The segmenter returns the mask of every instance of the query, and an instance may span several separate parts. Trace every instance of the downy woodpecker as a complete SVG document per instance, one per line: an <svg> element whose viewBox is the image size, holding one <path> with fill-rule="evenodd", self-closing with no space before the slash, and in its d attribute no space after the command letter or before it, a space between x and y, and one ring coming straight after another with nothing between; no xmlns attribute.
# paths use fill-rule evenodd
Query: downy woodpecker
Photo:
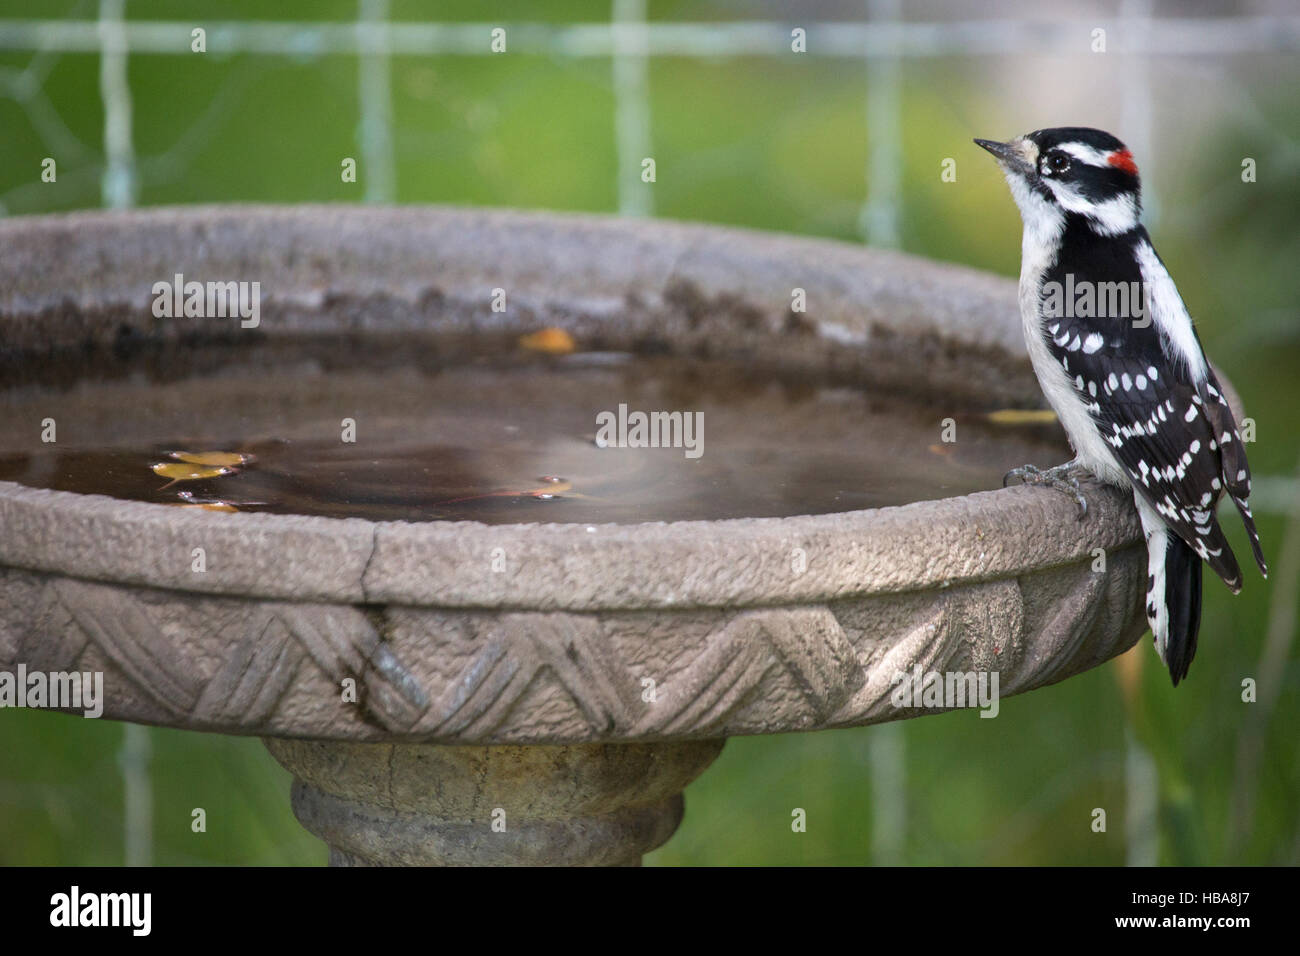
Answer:
<svg viewBox="0 0 1300 956"><path fill-rule="evenodd" d="M1201 606L1201 561L1207 562L1235 594L1243 586L1240 568L1215 515L1221 494L1229 494L1244 522L1259 569L1268 575L1248 501L1251 474L1237 425L1175 285L1140 222L1140 182L1131 152L1114 136L1092 128L1041 129L1009 142L974 141L997 158L1024 221L1019 299L1028 352L1042 390L1064 426L1077 458L1047 472L1027 466L1008 475L1071 491L1086 511L1076 478L1081 472L1132 491L1149 552L1146 612L1158 653L1176 685L1185 676L1196 650Z"/></svg>

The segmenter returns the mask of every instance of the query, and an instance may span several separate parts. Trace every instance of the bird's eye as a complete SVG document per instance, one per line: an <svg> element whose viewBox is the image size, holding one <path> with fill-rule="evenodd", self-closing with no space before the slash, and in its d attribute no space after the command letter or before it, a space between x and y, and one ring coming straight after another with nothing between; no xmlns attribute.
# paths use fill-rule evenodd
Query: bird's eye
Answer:
<svg viewBox="0 0 1300 956"><path fill-rule="evenodd" d="M1045 158L1044 163L1044 172L1048 172L1052 174L1059 174L1067 171L1070 167L1070 160L1065 154L1058 152L1049 153Z"/></svg>

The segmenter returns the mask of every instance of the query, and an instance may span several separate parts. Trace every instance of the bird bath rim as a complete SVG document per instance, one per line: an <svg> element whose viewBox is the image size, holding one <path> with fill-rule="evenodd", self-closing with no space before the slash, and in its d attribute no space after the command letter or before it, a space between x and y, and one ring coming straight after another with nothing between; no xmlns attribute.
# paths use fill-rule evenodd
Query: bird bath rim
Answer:
<svg viewBox="0 0 1300 956"><path fill-rule="evenodd" d="M1021 575L1133 544L1141 533L1123 495L1095 483L1085 483L1090 509L1081 521L1076 503L1058 492L1022 486L888 507L817 515L595 525L548 522L492 525L473 521L406 522L296 515L183 513L165 505L29 487L0 480L0 565L107 582L257 598L412 604L465 608L534 607L580 611L627 608L715 607L828 600L855 595L902 592ZM510 560L551 571L514 587L499 587L514 578L481 573L494 548L505 548ZM215 554L225 541L239 553L239 565L214 563L201 575L192 574L188 555L198 535ZM616 590L607 583L611 568L635 569ZM791 570L795 548L802 549L806 571ZM59 546L96 539L107 543L97 548ZM572 586L584 578L602 582L590 589ZM745 568L743 576L717 572L726 566ZM282 565L287 548L296 555L293 564Z"/></svg>

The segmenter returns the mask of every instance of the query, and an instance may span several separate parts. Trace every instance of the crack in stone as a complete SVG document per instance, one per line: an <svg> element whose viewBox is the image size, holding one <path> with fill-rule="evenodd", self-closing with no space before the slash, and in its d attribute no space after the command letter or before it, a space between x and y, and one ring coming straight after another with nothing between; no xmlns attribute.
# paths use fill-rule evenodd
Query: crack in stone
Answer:
<svg viewBox="0 0 1300 956"><path fill-rule="evenodd" d="M359 579L359 585L363 598L363 602L368 604L373 603L370 598L369 588L367 583L367 579L371 565L377 552L378 539L380 524L376 522L373 528L371 545Z"/></svg>

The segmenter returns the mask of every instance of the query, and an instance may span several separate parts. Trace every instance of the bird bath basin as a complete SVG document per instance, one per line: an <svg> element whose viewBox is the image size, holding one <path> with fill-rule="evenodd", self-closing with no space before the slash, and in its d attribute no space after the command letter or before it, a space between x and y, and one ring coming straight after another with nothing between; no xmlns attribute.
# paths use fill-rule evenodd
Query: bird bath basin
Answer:
<svg viewBox="0 0 1300 956"><path fill-rule="evenodd" d="M1145 558L1132 506L1117 492L1089 484L1086 521L1069 498L1044 488L1000 488L1000 474L1026 461L1052 465L1069 455L1056 426L1009 427L987 413L1042 405L1020 338L1014 283L972 271L836 243L665 223L449 209L215 207L0 220L0 671L104 673L105 717L212 732L257 735L294 775L293 809L339 863L632 863L670 836L682 816L681 790L715 758L727 736L853 726L917 716L935 708L893 700L900 674L996 673L1002 697L1058 681L1118 655L1141 635ZM156 316L154 284L187 281L258 283L258 318ZM669 447L635 447L635 412L678 413Z"/></svg>

